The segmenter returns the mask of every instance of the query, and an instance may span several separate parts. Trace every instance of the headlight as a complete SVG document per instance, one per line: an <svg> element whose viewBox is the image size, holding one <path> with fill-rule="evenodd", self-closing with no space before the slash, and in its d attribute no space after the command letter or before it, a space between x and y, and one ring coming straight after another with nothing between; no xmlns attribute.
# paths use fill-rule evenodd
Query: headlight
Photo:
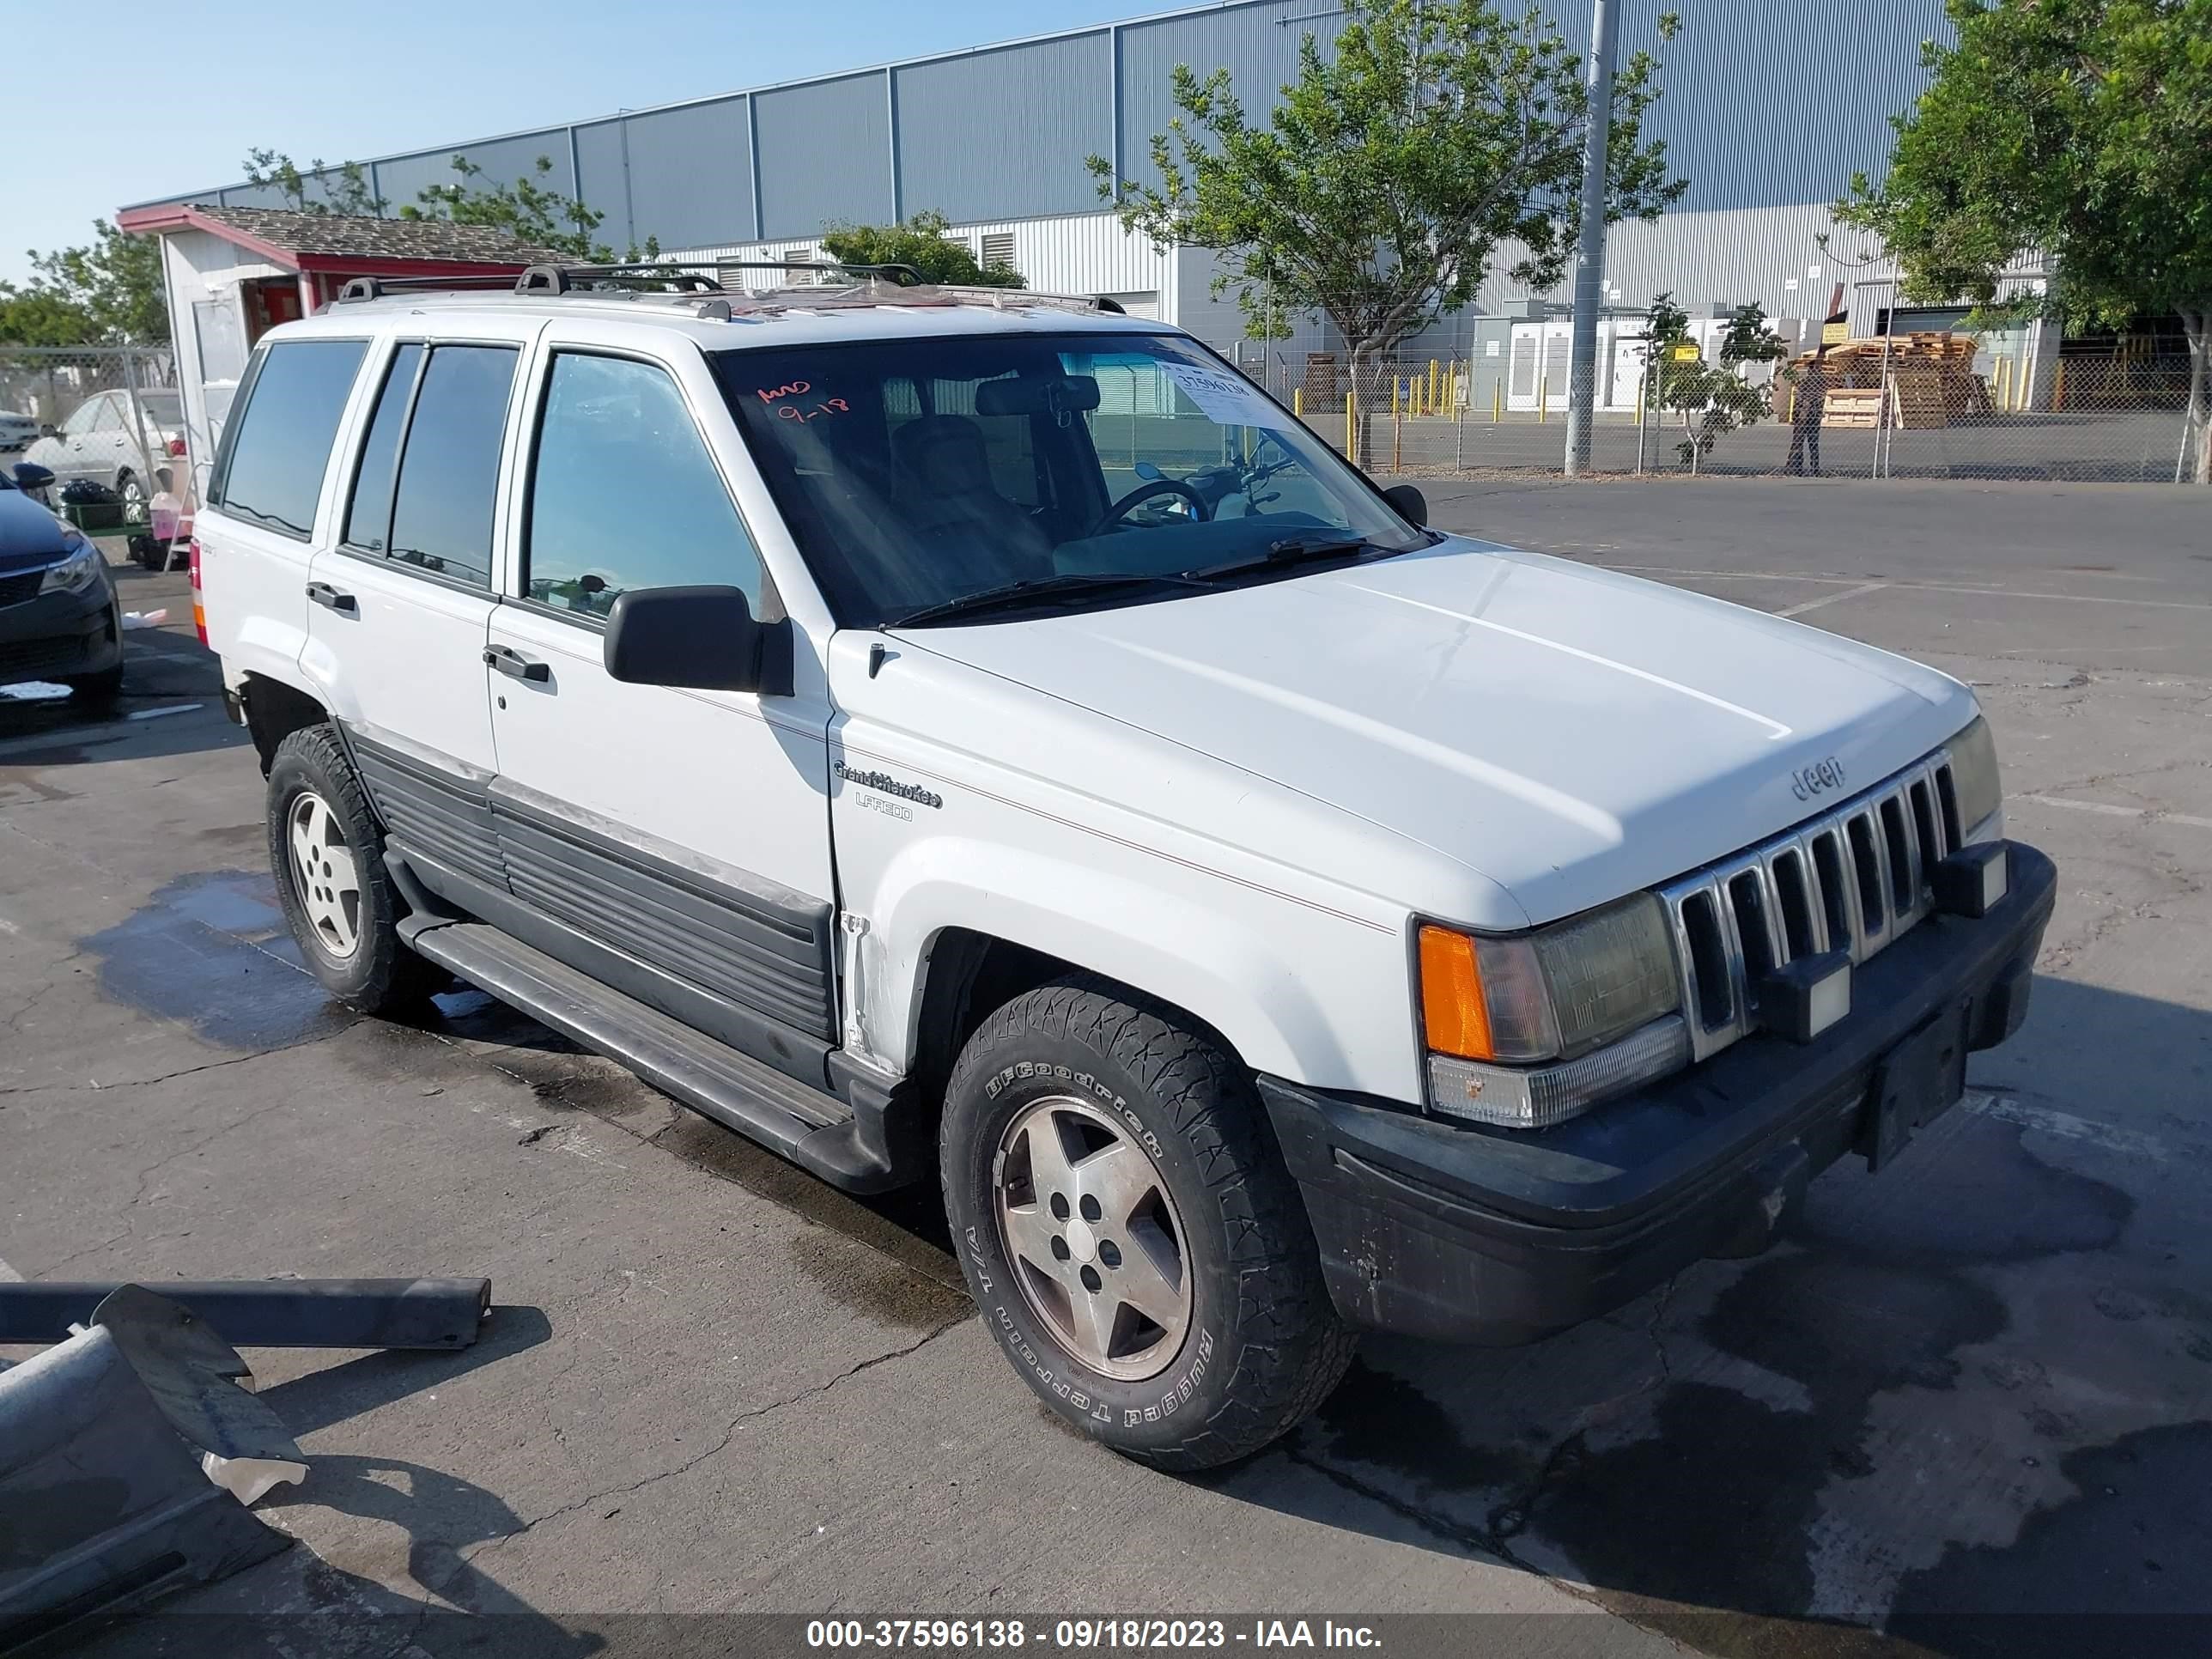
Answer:
<svg viewBox="0 0 2212 1659"><path fill-rule="evenodd" d="M1663 908L1655 896L1643 893L1553 927L1510 938L1479 938L1442 927L1423 926L1419 936L1421 995L1432 1109L1482 1121L1533 1127L1574 1115L1604 1097L1685 1063L1688 1055L1687 1031L1678 1017L1679 979Z"/></svg>
<svg viewBox="0 0 2212 1659"><path fill-rule="evenodd" d="M39 592L83 592L95 586L105 567L105 557L94 544L78 536L74 551L62 562L46 568Z"/></svg>
<svg viewBox="0 0 2212 1659"><path fill-rule="evenodd" d="M1948 744L1958 826L1963 842L2002 834L2002 822L1990 825L2002 802L1998 763L1993 738L1984 718L1979 715ZM1976 831L1987 826L1985 834L1978 838Z"/></svg>

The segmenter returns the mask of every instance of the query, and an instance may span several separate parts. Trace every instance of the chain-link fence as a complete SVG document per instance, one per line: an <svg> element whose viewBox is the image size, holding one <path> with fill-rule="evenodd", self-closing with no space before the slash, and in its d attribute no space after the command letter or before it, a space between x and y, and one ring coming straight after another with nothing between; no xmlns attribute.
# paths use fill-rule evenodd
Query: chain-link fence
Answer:
<svg viewBox="0 0 2212 1659"><path fill-rule="evenodd" d="M1980 332L1908 328L1817 346L1809 328L1772 362L1725 366L1755 397L1715 400L1708 375L1656 373L1640 326L1612 316L1601 327L1590 471L1596 473L2174 483L2193 477L2201 430L2189 416L2190 359L2178 336L2062 343L2054 330L2022 327ZM1374 473L1562 472L1566 435L1569 322L1501 320L1476 352L1404 355L1352 366L1338 353L1224 343L1219 347L1337 448ZM1680 348L1712 368L1725 319L1714 318Z"/></svg>
<svg viewBox="0 0 2212 1659"><path fill-rule="evenodd" d="M173 355L167 347L0 347L0 462L21 480L19 467L40 468L52 477L42 491L46 501L93 532L131 533L149 525L161 496L188 496L185 414Z"/></svg>

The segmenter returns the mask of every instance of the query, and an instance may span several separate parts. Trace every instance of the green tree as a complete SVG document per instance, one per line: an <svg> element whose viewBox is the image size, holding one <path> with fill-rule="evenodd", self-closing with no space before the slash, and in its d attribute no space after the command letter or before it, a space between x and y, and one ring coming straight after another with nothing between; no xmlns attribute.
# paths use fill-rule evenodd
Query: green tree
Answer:
<svg viewBox="0 0 2212 1659"><path fill-rule="evenodd" d="M1148 147L1158 183L1118 179L1104 157L1088 161L1125 228L1164 248L1177 244L1209 249L1220 263L1216 293L1235 289L1254 337L1284 337L1285 310L1319 309L1340 331L1354 369L1474 296L1501 250L1513 250L1512 278L1539 291L1558 285L1573 253L1588 101L1579 57L1537 9L1510 15L1481 0L1344 0L1347 20L1327 58L1310 33L1301 46L1298 72L1264 125L1249 122L1224 69L1204 77L1178 64L1170 85L1176 115ZM1607 219L1654 218L1687 186L1668 177L1663 142L1642 140L1640 119L1660 94L1657 59L1642 49L1630 54L1616 78L1609 132ZM1678 20L1660 18L1661 38L1673 39Z"/></svg>
<svg viewBox="0 0 2212 1659"><path fill-rule="evenodd" d="M1795 382L1795 370L1784 369L1780 377L1751 380L1746 372L1757 366L1774 362L1787 355L1788 346L1770 326L1762 306L1740 307L1729 319L1714 360L1708 362L1690 335L1687 313L1666 293L1655 299L1646 321L1649 406L1678 413L1686 437L1675 448L1681 464L1694 471L1721 436L1771 416L1776 378Z"/></svg>
<svg viewBox="0 0 2212 1659"><path fill-rule="evenodd" d="M837 224L826 228L822 240L833 258L855 264L897 264L909 265L930 283L1019 289L1025 287L1025 278L1002 261L983 266L969 246L945 234L950 222L943 213L924 210L899 224L885 226Z"/></svg>
<svg viewBox="0 0 2212 1659"><path fill-rule="evenodd" d="M94 242L46 253L29 252L34 275L27 287L0 282L0 339L14 343L57 345L167 343L170 333L159 239L124 234L106 220L95 220Z"/></svg>
<svg viewBox="0 0 2212 1659"><path fill-rule="evenodd" d="M373 189L366 170L358 162L348 161L331 170L319 158L303 173L287 155L270 149L252 149L241 166L248 185L276 188L283 195L287 207L295 211L351 216L381 216L389 204ZM319 185L323 194L310 197L309 190Z"/></svg>
<svg viewBox="0 0 2212 1659"><path fill-rule="evenodd" d="M413 220L440 218L462 224L495 227L507 231L523 241L567 255L579 262L601 264L655 260L660 255L657 238L648 238L642 246L634 242L619 256L595 234L605 216L547 184L554 167L550 156L538 155L531 172L511 183L489 181L483 167L458 154L451 159L457 181L428 186L418 193L419 204L402 206L399 216Z"/></svg>
<svg viewBox="0 0 2212 1659"><path fill-rule="evenodd" d="M1892 119L1897 136L1887 175L1878 185L1858 175L1835 210L1838 220L1872 231L1902 268L1905 298L1995 304L2004 272L2039 256L2056 270L2039 306L2069 324L2120 327L2138 315L2179 313L2190 347L2188 470L2199 483L2212 483L2212 421L2207 420L2208 374L2212 374L2212 0L1946 0L1957 42L1923 46L1930 82L1912 109Z"/></svg>

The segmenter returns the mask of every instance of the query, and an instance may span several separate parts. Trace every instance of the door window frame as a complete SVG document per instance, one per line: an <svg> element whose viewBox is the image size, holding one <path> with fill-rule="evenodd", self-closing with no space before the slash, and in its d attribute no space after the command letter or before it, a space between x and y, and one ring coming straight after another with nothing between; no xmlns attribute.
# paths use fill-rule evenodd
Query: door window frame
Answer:
<svg viewBox="0 0 2212 1659"><path fill-rule="evenodd" d="M512 476L518 397L512 383L503 418L494 483L491 541L486 553L485 576L482 582L393 557L390 552L360 548L344 539L374 419L400 349L411 343L422 348L395 454L385 536L388 544L398 501L398 487L421 394L434 354L441 346L487 348L515 353L514 380L521 381L532 355L533 338L507 334L433 333L411 327L385 337L372 382L346 440L346 463L337 503L334 532L328 541L331 551L377 568L389 570L494 603L502 596L502 564L507 556L506 495Z"/></svg>
<svg viewBox="0 0 2212 1659"><path fill-rule="evenodd" d="M623 346L541 337L528 372L514 477L515 491L504 581L497 594L500 603L558 620L592 633L605 633L607 618L544 603L527 595L532 514L543 425L550 402L550 381L556 361L561 356L592 356L636 363L665 374L693 423L702 447L729 501L732 515L750 545L760 574L760 622L783 621L787 614L770 564L684 378L674 364L654 353ZM727 410L717 404L723 419L730 420Z"/></svg>

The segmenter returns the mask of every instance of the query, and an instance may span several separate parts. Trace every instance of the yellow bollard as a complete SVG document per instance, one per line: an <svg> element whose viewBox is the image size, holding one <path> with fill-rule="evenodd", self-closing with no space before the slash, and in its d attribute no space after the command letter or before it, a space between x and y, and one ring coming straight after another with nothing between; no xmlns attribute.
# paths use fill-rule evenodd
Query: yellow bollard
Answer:
<svg viewBox="0 0 2212 1659"><path fill-rule="evenodd" d="M1547 373L1540 376L1537 403L1537 411L1540 424L1547 422L1548 410L1548 377Z"/></svg>
<svg viewBox="0 0 2212 1659"><path fill-rule="evenodd" d="M1357 427L1357 387L1347 390L1346 405L1345 453L1346 458L1353 465L1358 465Z"/></svg>
<svg viewBox="0 0 2212 1659"><path fill-rule="evenodd" d="M1502 422L1503 403L1503 381L1502 378L1493 382L1493 393L1492 418L1493 423Z"/></svg>
<svg viewBox="0 0 2212 1659"><path fill-rule="evenodd" d="M2063 410L2065 378L2065 366L2063 357L2055 368L2051 397L2051 409L2055 413Z"/></svg>
<svg viewBox="0 0 2212 1659"><path fill-rule="evenodd" d="M1292 412L1296 417L1303 419L1303 386L1293 387L1293 401Z"/></svg>

